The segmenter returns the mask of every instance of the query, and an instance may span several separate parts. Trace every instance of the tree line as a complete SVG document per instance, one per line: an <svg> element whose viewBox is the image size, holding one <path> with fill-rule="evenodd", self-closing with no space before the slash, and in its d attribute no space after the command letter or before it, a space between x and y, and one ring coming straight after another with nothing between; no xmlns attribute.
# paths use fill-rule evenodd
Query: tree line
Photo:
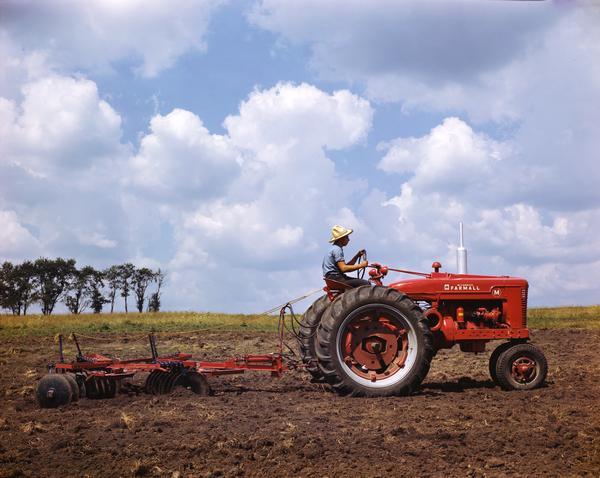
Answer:
<svg viewBox="0 0 600 478"><path fill-rule="evenodd" d="M56 304L62 302L72 314L79 314L89 308L95 313L101 313L105 305L110 304L110 313L114 311L117 293L123 298L126 314L129 308L128 301L129 297L133 298L138 312L143 312L145 304L148 312L159 312L161 305L161 288L165 279L165 273L159 269L155 271L145 267L138 268L130 263L111 266L104 270L97 270L90 266L78 268L74 259L57 258L53 259L41 258L34 261L25 261L18 265L7 261L3 263L0 269L0 309L8 310L15 315L25 315L32 304L39 304L42 314L47 315L52 314ZM147 293L151 284L155 284L155 290L148 297Z"/></svg>

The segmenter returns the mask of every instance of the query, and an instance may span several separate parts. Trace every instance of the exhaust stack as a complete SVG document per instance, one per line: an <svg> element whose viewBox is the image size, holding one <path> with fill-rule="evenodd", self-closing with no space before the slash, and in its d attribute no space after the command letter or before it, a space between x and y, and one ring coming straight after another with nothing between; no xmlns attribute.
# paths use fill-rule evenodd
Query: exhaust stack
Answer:
<svg viewBox="0 0 600 478"><path fill-rule="evenodd" d="M467 274L467 250L464 246L463 229L463 225L462 220L459 224L459 245L457 249L457 266L458 274Z"/></svg>

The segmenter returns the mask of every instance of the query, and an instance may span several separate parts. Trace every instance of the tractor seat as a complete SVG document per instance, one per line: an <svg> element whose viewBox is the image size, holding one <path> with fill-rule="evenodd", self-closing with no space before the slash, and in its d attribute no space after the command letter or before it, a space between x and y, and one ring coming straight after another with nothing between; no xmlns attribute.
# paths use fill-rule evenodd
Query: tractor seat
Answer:
<svg viewBox="0 0 600 478"><path fill-rule="evenodd" d="M323 277L324 281L325 281L326 285L323 289L328 296L331 301L338 295L342 293L346 290L353 287L345 283Z"/></svg>

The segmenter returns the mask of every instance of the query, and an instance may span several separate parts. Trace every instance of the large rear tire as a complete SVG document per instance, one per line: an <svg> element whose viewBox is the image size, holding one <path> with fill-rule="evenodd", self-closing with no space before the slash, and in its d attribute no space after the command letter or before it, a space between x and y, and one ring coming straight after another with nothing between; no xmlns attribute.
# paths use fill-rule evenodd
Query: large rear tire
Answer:
<svg viewBox="0 0 600 478"><path fill-rule="evenodd" d="M300 326L300 352L302 360L306 367L306 370L311 374L313 382L324 382L324 378L318 366L318 360L316 354L317 330L324 313L331 303L331 302L326 294L315 301L306 311L303 316Z"/></svg>
<svg viewBox="0 0 600 478"><path fill-rule="evenodd" d="M317 334L317 355L320 369L326 380L336 392L342 395L361 396L377 396L406 395L416 391L427 374L434 354L432 335L420 308L406 296L394 289L383 287L362 286L345 292L333 302L323 315Z"/></svg>

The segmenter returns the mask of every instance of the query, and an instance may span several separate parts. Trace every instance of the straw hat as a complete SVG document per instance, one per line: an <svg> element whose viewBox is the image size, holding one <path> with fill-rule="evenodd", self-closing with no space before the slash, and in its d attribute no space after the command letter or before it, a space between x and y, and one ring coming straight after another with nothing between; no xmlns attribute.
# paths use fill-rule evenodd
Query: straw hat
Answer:
<svg viewBox="0 0 600 478"><path fill-rule="evenodd" d="M339 239L348 235L352 233L353 231L352 229L348 229L344 227L339 225L335 225L332 229L332 237L328 242L333 243Z"/></svg>

